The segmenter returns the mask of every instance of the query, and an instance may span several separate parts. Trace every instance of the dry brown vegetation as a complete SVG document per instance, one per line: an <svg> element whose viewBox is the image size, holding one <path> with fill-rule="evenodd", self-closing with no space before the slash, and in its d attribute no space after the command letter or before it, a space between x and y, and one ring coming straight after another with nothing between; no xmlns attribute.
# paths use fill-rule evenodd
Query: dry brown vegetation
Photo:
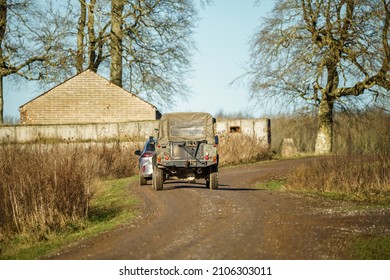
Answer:
<svg viewBox="0 0 390 280"><path fill-rule="evenodd" d="M305 190L313 192L325 193L337 196L346 197L358 200L371 201L378 203L390 203L390 115L383 110L373 109L358 113L341 113L335 114L334 135L333 144L335 156L313 158L310 163L296 169L287 180L288 188L294 190ZM278 116L271 119L272 142L271 150L276 153L280 152L281 144L284 138L293 138L299 153L304 154L314 153L314 149L317 129L316 116L304 116ZM257 146L255 140L244 137L239 139L229 136L226 142L221 141L220 151L224 153L220 161L235 164L260 160L268 158L272 153Z"/></svg>
<svg viewBox="0 0 390 280"><path fill-rule="evenodd" d="M93 194L94 182L100 178L133 176L137 162L133 155L134 149L125 147L118 144L85 147L70 145L5 145L0 146L0 232L11 234L15 233L28 235L34 237L41 237L52 231L63 229L88 216L89 202Z"/></svg>
<svg viewBox="0 0 390 280"><path fill-rule="evenodd" d="M312 191L359 200L370 201L377 203L390 203L390 115L382 110L369 110L362 113L339 113L334 116L335 120L333 145L335 156L313 158L309 164L297 168L286 181L289 189ZM314 149L316 133L316 123L315 116L297 116L295 117L277 117L272 120L272 149L278 152L283 138L293 138L300 153L313 153Z"/></svg>
<svg viewBox="0 0 390 280"><path fill-rule="evenodd" d="M326 157L314 158L308 163L297 168L287 179L287 188L294 190L304 190L333 195L355 200L366 201L371 201L377 203L384 203L386 204L390 202L390 156L386 154L384 155L339 155Z"/></svg>
<svg viewBox="0 0 390 280"><path fill-rule="evenodd" d="M225 136L220 138L219 149L218 147L219 157L219 162L221 166L226 165L230 165L255 162L263 160L271 159L272 155L269 148L265 147L259 142L254 138L249 136L245 136L241 134L236 133L234 134L229 134Z"/></svg>
<svg viewBox="0 0 390 280"><path fill-rule="evenodd" d="M390 152L390 115L382 110L369 110L362 113L353 113L355 114L341 113L335 114L334 135L333 144L334 152L342 154L364 154ZM271 119L272 143L272 149L276 151L280 151L280 146L284 138L293 138L299 152L304 153L313 153L315 144L317 125L316 116L304 116L278 116Z"/></svg>

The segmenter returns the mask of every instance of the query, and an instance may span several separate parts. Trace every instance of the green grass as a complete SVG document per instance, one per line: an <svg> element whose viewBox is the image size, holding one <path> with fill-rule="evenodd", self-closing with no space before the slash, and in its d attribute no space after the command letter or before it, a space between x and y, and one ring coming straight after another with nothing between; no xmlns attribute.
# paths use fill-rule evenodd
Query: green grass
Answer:
<svg viewBox="0 0 390 280"><path fill-rule="evenodd" d="M18 235L8 239L0 237L0 259L38 259L46 256L55 254L59 249L67 245L78 242L79 240L91 237L103 232L108 231L116 227L130 222L136 215L135 206L139 203L136 199L132 197L129 188L129 184L138 178L136 177L103 181L97 184L97 190L93 199L91 200L90 211L88 219L84 220L68 225L67 229L61 232L50 233L42 237L41 240L32 240L28 236Z"/></svg>
<svg viewBox="0 0 390 280"><path fill-rule="evenodd" d="M370 260L390 260L390 236L385 236L381 237L376 237L360 238L356 239L351 243L349 251L353 259Z"/></svg>
<svg viewBox="0 0 390 280"><path fill-rule="evenodd" d="M274 191L278 191L282 190L285 183L285 181L283 180L273 180L266 182L257 184L256 187L256 188L261 189L271 190Z"/></svg>

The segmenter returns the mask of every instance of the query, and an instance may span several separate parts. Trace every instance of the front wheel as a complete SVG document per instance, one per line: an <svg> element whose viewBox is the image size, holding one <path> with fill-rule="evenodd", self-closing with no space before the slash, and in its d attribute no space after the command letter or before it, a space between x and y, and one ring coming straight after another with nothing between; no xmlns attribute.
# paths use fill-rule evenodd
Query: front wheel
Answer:
<svg viewBox="0 0 390 280"><path fill-rule="evenodd" d="M209 174L209 179L208 177L207 184L205 185L211 189L218 189L218 172L213 172Z"/></svg>
<svg viewBox="0 0 390 280"><path fill-rule="evenodd" d="M157 191L162 190L163 188L163 170L156 167L154 167L152 181L153 189Z"/></svg>

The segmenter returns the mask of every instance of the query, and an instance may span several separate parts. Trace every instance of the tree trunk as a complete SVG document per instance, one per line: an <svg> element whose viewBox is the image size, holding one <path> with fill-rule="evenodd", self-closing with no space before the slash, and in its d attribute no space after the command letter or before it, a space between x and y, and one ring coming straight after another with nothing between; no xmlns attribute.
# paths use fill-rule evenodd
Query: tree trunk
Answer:
<svg viewBox="0 0 390 280"><path fill-rule="evenodd" d="M84 37L85 39L84 31L86 23L86 5L85 0L79 0L80 2L80 15L78 23L77 40L77 47L76 64L77 74L81 73L84 69L83 70L84 58Z"/></svg>
<svg viewBox="0 0 390 280"><path fill-rule="evenodd" d="M122 87L122 44L123 34L122 30L123 18L123 14L122 16L124 5L122 0L112 0L111 5L111 53L110 76L110 81L118 86Z"/></svg>
<svg viewBox="0 0 390 280"><path fill-rule="evenodd" d="M0 70L2 70L5 68L5 64L3 56L3 51L2 47L5 36L6 27L7 23L7 1L5 0L0 0ZM0 75L0 124L1 126L4 122L3 109L4 104L3 95L3 75Z"/></svg>
<svg viewBox="0 0 390 280"><path fill-rule="evenodd" d="M3 95L3 76L0 76L0 125L3 125L4 121L3 114L3 108L4 104Z"/></svg>
<svg viewBox="0 0 390 280"><path fill-rule="evenodd" d="M96 0L91 0L88 6L88 23L87 21L88 37L89 40L88 45L88 55L89 59L88 64L89 64L88 69L92 70L93 72L97 72L97 68L98 68L95 64L96 59L97 55L96 53L97 43L95 33L95 16L94 14L95 10Z"/></svg>
<svg viewBox="0 0 390 280"><path fill-rule="evenodd" d="M327 154L332 152L332 142L333 134L332 136L333 120L333 113L332 115L333 107L333 101L325 96L321 101L319 108L318 115L318 128L316 141L315 148L315 154Z"/></svg>

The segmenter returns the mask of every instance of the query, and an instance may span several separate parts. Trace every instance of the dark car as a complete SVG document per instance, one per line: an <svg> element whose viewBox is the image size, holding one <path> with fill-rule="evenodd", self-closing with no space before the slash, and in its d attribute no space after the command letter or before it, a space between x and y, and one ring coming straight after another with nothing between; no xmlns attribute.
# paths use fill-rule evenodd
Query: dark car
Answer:
<svg viewBox="0 0 390 280"><path fill-rule="evenodd" d="M156 149L155 151L156 140L151 136L146 142L142 150L137 150L136 149L135 154L139 156L139 169L140 185L145 185L147 184L147 180L152 180L153 170L152 159L155 154Z"/></svg>

